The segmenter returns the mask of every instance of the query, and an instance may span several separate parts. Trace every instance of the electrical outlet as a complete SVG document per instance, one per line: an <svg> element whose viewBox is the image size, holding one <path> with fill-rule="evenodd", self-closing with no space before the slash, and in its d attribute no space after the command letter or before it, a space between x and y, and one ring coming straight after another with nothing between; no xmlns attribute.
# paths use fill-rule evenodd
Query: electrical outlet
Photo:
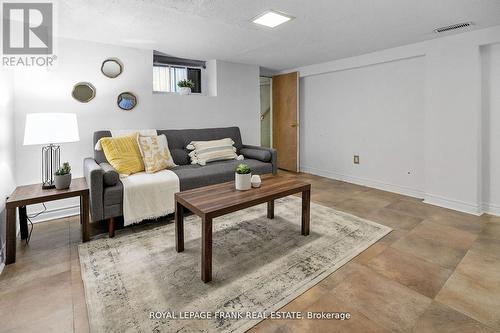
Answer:
<svg viewBox="0 0 500 333"><path fill-rule="evenodd" d="M354 156L353 160L354 164L360 164L359 157L359 155L354 155Z"/></svg>

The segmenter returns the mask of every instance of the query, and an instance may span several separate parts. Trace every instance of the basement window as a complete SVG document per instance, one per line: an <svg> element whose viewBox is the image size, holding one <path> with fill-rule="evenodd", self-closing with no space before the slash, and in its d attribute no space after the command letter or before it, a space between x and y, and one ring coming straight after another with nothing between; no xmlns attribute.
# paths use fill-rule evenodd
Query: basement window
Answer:
<svg viewBox="0 0 500 333"><path fill-rule="evenodd" d="M154 50L153 59L153 92L168 92L175 93L179 92L178 82L182 80L190 80L194 83L194 87L190 90L194 94L202 94L202 81L205 67L205 62L203 61L179 58L172 57Z"/></svg>

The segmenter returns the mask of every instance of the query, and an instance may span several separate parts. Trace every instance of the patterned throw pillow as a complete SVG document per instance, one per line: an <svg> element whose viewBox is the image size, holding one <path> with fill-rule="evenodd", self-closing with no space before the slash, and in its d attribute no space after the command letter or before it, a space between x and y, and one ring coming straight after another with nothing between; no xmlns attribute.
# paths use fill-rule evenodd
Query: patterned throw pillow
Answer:
<svg viewBox="0 0 500 333"><path fill-rule="evenodd" d="M236 148L233 146L234 142L231 138L225 138L225 139L206 141L192 141L186 148L190 150L194 150L188 155L191 157L191 163L194 164L204 165L208 162L222 160L237 159Z"/></svg>
<svg viewBox="0 0 500 333"><path fill-rule="evenodd" d="M116 169L119 174L128 175L139 172L144 171L144 166L140 151L137 142L138 135L136 133L135 135L119 137L106 137L101 139L100 142L106 158L113 168Z"/></svg>
<svg viewBox="0 0 500 333"><path fill-rule="evenodd" d="M138 140L144 162L145 168L146 173L154 173L167 168L175 167L176 165L173 160L170 151L169 151L167 139L165 135L161 135L159 136L139 136Z"/></svg>

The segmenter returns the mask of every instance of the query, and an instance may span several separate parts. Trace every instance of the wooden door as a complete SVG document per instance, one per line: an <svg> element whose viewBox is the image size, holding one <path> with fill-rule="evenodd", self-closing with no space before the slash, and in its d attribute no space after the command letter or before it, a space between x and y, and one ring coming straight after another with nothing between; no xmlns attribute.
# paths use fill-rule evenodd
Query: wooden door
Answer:
<svg viewBox="0 0 500 333"><path fill-rule="evenodd" d="M281 75L273 76L272 81L272 146L277 150L278 162L278 168L294 172L298 172L299 159L298 148L299 129L298 118L298 72L295 72Z"/></svg>

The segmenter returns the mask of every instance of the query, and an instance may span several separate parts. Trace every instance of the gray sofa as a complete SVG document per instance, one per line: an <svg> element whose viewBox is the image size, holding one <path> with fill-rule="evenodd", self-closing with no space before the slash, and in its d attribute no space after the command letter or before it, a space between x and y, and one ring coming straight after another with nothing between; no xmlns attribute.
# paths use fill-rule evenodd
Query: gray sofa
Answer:
<svg viewBox="0 0 500 333"><path fill-rule="evenodd" d="M181 191L203 186L234 180L234 168L243 161L236 160L220 161L209 163L205 166L194 165L190 164L189 152L185 147L192 141L203 141L230 138L234 141L238 154L242 154L245 158L244 162L250 166L253 174L265 174L270 173L277 174L277 155L274 149L246 145L242 143L239 127L228 127L226 128L191 129L179 130L158 130L158 135L165 134L167 138L170 151L175 162L178 166L171 169L179 178ZM119 179L119 175L107 161L103 152L94 150L94 157L84 159L84 175L90 189L90 204L92 221L110 220L110 236L114 236L114 218L122 216L123 187ZM100 138L112 136L110 131L99 131L94 133L93 142L94 146Z"/></svg>

